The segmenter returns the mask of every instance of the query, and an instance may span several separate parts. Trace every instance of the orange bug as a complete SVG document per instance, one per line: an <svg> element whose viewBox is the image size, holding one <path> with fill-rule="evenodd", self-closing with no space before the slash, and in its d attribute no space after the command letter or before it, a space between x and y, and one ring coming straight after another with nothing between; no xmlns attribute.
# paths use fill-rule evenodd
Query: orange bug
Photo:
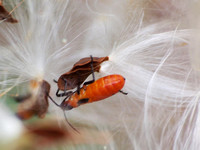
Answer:
<svg viewBox="0 0 200 150"><path fill-rule="evenodd" d="M64 100L61 104L61 108L65 110L69 110L73 108L77 107L83 104L90 103L104 99L109 97L119 92L123 93L124 94L128 94L121 91L125 83L125 78L120 75L115 74L113 75L106 76L104 77L99 79L92 83L88 85L83 85L83 86L80 90L80 94L79 94L76 92L69 97L67 101L66 102L66 97Z"/></svg>
<svg viewBox="0 0 200 150"><path fill-rule="evenodd" d="M125 83L125 78L120 75L116 74L112 74L114 75L109 75L99 79L88 85L85 85L85 83L81 89L80 88L80 93L74 92L67 92L68 96L64 99L60 105L55 102L49 95L49 97L52 101L55 104L63 110L70 110L84 104L90 103L104 99L109 97L119 92L126 95L128 94L122 91L121 90ZM66 116L65 115L66 120L71 127L78 132L67 120Z"/></svg>
<svg viewBox="0 0 200 150"><path fill-rule="evenodd" d="M70 71L63 74L59 77L58 81L53 80L57 83L58 87L56 94L58 97L66 96L68 95L66 91L72 89L76 88L77 86L77 90L78 94L80 90L80 85L85 81L88 76L94 72L99 72L100 68L100 64L105 61L109 59L108 57L95 57L89 56L91 57L86 57L81 59L77 62L75 63L73 67ZM94 81L89 81L84 84L88 84L92 82ZM60 90L64 91L63 93L59 93ZM94 79L94 76L93 77Z"/></svg>

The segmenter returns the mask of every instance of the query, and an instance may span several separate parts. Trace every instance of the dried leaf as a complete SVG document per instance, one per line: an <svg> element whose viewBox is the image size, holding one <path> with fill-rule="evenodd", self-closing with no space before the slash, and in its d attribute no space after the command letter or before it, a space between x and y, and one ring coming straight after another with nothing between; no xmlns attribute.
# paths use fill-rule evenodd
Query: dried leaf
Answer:
<svg viewBox="0 0 200 150"><path fill-rule="evenodd" d="M21 103L18 108L17 116L22 119L25 120L30 118L35 115L41 118L43 118L45 115L48 109L49 104L48 101L48 95L50 91L50 85L47 81L43 80L39 85L39 87L34 87L39 89L38 90L36 93L37 94L31 93L30 95L26 96L19 97L18 96L17 101L21 101Z"/></svg>
<svg viewBox="0 0 200 150"><path fill-rule="evenodd" d="M0 1L0 20L5 20L7 22L13 23L17 23L18 21L12 17L10 13L6 10L2 4L2 1Z"/></svg>

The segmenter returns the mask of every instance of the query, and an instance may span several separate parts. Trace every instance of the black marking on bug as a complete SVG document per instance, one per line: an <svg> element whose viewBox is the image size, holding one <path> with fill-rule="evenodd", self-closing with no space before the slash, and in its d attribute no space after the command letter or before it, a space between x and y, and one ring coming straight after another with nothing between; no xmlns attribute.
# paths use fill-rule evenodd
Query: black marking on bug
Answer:
<svg viewBox="0 0 200 150"><path fill-rule="evenodd" d="M85 99L80 99L77 104L79 105L77 106L87 103L89 100L89 98L83 98Z"/></svg>

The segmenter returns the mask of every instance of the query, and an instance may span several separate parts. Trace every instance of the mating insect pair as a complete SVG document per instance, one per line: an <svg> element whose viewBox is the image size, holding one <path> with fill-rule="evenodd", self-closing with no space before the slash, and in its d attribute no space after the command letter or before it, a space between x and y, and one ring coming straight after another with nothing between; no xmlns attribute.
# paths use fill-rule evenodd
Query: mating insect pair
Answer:
<svg viewBox="0 0 200 150"><path fill-rule="evenodd" d="M50 97L51 100L58 106L64 110L69 110L73 108L77 107L83 104L89 103L101 100L109 97L118 92L120 92L124 94L128 94L120 90L123 88L125 82L125 78L124 78L120 75L115 74L111 75L101 78L96 81L95 80L94 71L99 71L100 67L99 64L106 60L108 60L108 57L103 57L101 58L95 57L94 61L92 56L90 56L90 62L87 57L80 60L80 61L75 64L71 71L68 72L62 75L56 83L58 83L58 89L56 93L57 97L66 96L60 105L59 105ZM93 79L89 81L83 83L83 79L86 79L90 74L92 74ZM67 90L75 88L77 85L77 89L75 92L69 91L67 93ZM70 74L72 74L79 77L77 78L68 78L72 76L73 75ZM59 94L59 91L64 89L64 92ZM82 83L84 84L83 85L81 89L80 86ZM82 65L80 65L80 62L82 62ZM74 83L75 84L70 84L70 83Z"/></svg>
<svg viewBox="0 0 200 150"><path fill-rule="evenodd" d="M106 76L95 81L94 71L99 71L100 67L99 68L99 64L109 58L103 57L105 58L98 58L96 57L94 62L92 55L90 60L89 62L88 58L84 58L85 62L81 65L76 65L77 63L74 66L71 71L62 75L56 83L58 83L58 88L58 89L56 93L57 97L66 96L60 105L55 102L49 95L49 97L53 103L59 107L64 111L66 110L70 110L81 105L98 101L109 97L119 92L126 95L128 93L126 93L121 90L123 87L125 83L125 78L120 75L116 74ZM93 78L92 80L82 83L91 73ZM70 72L72 72L72 74L78 74L78 78L68 78L66 77L70 77ZM64 112L65 118L66 120L71 127L78 132L68 121ZM67 91L68 89L72 89L76 87L77 85L77 90L73 92L74 91ZM59 93L59 91L64 89L64 93ZM83 83L83 86L80 89L80 85ZM75 84L68 84L70 83L77 83ZM97 64L97 60L101 60L98 62ZM90 69L89 67L90 64ZM84 73L82 74L79 73Z"/></svg>

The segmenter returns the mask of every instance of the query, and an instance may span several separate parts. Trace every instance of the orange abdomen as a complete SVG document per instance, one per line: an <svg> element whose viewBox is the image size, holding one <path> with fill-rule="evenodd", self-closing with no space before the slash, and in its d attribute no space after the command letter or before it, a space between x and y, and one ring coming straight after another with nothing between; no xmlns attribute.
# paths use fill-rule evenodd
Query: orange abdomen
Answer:
<svg viewBox="0 0 200 150"><path fill-rule="evenodd" d="M68 105L74 108L75 107L77 107L82 104L89 103L101 100L107 98L120 91L123 87L125 83L125 78L120 75L115 74L113 75L106 76L97 80L93 83L87 86L85 86L82 88L81 88L79 96L77 93L76 93L69 98L67 102L66 100L67 105Z"/></svg>
<svg viewBox="0 0 200 150"><path fill-rule="evenodd" d="M120 75L111 75L101 78L92 84L87 87L86 98L88 95L89 99L89 103L90 102L101 100L109 97L113 95L114 94L118 93L123 87L125 82L125 79Z"/></svg>

